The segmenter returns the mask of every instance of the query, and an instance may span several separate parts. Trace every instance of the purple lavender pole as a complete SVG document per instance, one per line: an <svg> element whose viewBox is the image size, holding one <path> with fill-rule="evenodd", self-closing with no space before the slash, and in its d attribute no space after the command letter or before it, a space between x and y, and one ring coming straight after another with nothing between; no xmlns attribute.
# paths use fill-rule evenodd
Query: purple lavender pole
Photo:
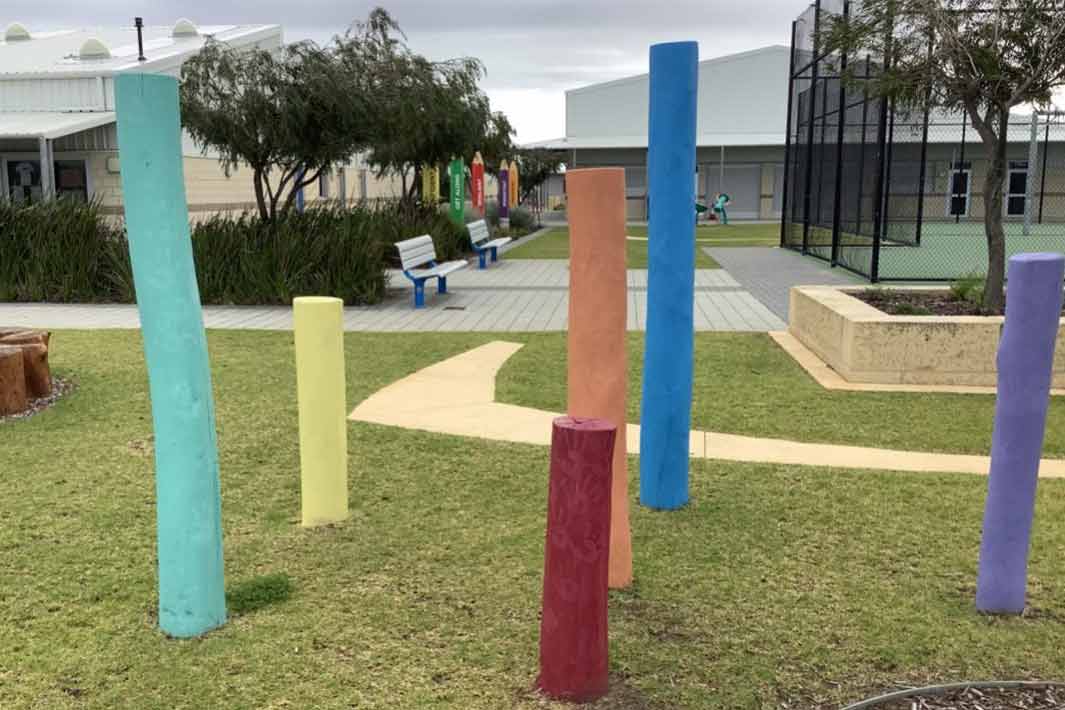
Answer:
<svg viewBox="0 0 1065 710"><path fill-rule="evenodd" d="M976 599L978 612L1019 615L1024 610L1028 553L1039 467L1046 423L1055 345L1062 305L1065 256L1059 254L1030 253L1014 256L1009 260L1006 317L997 357L998 392L996 402L990 471L980 552Z"/></svg>

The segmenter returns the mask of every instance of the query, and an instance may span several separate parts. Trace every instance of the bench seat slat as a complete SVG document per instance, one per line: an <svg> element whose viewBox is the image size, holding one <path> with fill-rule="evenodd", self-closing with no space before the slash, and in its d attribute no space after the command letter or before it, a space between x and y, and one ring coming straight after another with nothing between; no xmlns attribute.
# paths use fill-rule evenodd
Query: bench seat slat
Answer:
<svg viewBox="0 0 1065 710"><path fill-rule="evenodd" d="M468 267L467 261L457 260L442 263L434 267L427 269L408 269L411 276L417 279L440 277L445 277L452 272Z"/></svg>

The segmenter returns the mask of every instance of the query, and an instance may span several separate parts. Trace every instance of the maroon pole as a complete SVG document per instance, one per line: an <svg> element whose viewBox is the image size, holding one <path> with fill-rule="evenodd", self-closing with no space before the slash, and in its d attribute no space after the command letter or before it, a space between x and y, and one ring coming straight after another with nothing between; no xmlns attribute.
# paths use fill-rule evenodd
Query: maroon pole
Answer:
<svg viewBox="0 0 1065 710"><path fill-rule="evenodd" d="M608 650L607 595L611 505L612 459L617 429L613 424L601 419L559 417L553 421L540 645L540 675L536 684L548 696L557 699L585 702L601 697L608 691Z"/></svg>

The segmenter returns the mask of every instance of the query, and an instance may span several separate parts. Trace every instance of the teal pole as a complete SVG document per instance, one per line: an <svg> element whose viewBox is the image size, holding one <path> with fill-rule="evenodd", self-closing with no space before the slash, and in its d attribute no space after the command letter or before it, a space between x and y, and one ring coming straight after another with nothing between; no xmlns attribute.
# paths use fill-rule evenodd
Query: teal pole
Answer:
<svg viewBox="0 0 1065 710"><path fill-rule="evenodd" d="M226 623L222 546L220 488L214 410L207 346L192 251L183 174L177 81L172 77L134 73L117 75L114 83L126 224L149 381L155 441L160 629L172 637L193 637Z"/></svg>

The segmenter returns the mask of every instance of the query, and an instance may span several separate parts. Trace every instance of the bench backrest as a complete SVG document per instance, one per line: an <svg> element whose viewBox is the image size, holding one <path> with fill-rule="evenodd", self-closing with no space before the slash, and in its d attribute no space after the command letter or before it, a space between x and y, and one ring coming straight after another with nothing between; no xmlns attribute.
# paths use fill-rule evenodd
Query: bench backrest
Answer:
<svg viewBox="0 0 1065 710"><path fill-rule="evenodd" d="M404 270L415 268L436 260L435 247L431 236L423 235L408 240L397 242L396 246L399 252L401 263Z"/></svg>
<svg viewBox="0 0 1065 710"><path fill-rule="evenodd" d="M489 239L490 237L489 229L486 221L482 219L468 224L467 226L469 231L471 242L476 245Z"/></svg>

